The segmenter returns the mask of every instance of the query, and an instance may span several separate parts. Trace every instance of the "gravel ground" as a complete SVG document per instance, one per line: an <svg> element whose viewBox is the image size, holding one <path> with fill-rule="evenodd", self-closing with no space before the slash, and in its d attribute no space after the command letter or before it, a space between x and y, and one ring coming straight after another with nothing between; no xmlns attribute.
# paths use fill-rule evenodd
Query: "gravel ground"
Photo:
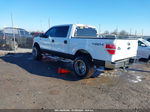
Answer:
<svg viewBox="0 0 150 112"><path fill-rule="evenodd" d="M18 52L14 54L9 54L0 57L0 109L146 109L150 108L150 64L141 62L133 65L126 71L121 70L105 71L101 73L98 77L94 78L86 79L82 79L82 80L75 76L73 72L66 74L58 74L57 72L59 67L67 69L72 71L72 64L68 62L62 62L45 58L40 62L33 60L31 53L20 52L22 53Z"/></svg>

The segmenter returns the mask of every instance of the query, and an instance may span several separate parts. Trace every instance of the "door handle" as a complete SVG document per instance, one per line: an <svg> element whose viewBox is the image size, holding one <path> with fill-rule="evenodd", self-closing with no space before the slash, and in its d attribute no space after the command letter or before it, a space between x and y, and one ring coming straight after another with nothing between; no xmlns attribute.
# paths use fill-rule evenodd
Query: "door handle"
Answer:
<svg viewBox="0 0 150 112"><path fill-rule="evenodd" d="M52 38L52 43L54 43L55 42Z"/></svg>
<svg viewBox="0 0 150 112"><path fill-rule="evenodd" d="M67 40L64 40L64 44L67 44Z"/></svg>

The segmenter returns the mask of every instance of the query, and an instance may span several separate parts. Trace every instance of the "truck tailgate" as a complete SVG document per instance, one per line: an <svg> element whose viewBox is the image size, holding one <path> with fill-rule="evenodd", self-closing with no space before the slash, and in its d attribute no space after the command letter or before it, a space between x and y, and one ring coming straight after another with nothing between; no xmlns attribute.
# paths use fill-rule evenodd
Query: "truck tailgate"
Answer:
<svg viewBox="0 0 150 112"><path fill-rule="evenodd" d="M116 61L128 58L135 57L137 54L138 43L137 40L133 40L129 39L130 40L125 39L121 40L122 39L116 39L114 42L114 43L116 46L116 52L114 56L113 54L112 60L113 62Z"/></svg>

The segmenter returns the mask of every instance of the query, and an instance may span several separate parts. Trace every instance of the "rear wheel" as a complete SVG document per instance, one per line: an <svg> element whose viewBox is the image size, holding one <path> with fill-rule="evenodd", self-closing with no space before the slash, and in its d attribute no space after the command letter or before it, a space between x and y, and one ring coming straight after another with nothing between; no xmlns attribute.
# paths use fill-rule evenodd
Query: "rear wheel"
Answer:
<svg viewBox="0 0 150 112"><path fill-rule="evenodd" d="M89 78L93 75L94 71L94 67L91 61L90 62L87 58L83 57L77 57L74 61L73 66L75 74L81 78Z"/></svg>
<svg viewBox="0 0 150 112"><path fill-rule="evenodd" d="M40 48L36 46L34 46L32 50L32 54L34 59L37 60L41 60L42 58L42 56Z"/></svg>

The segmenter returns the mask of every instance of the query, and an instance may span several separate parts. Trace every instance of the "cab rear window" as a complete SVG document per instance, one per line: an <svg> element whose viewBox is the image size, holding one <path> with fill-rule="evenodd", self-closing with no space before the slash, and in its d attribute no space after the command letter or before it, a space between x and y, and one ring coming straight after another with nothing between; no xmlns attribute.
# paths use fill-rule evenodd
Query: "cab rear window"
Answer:
<svg viewBox="0 0 150 112"><path fill-rule="evenodd" d="M97 37L97 30L95 28L87 27L77 27L75 32L74 37L84 37L82 38L86 37L84 38L89 37Z"/></svg>

